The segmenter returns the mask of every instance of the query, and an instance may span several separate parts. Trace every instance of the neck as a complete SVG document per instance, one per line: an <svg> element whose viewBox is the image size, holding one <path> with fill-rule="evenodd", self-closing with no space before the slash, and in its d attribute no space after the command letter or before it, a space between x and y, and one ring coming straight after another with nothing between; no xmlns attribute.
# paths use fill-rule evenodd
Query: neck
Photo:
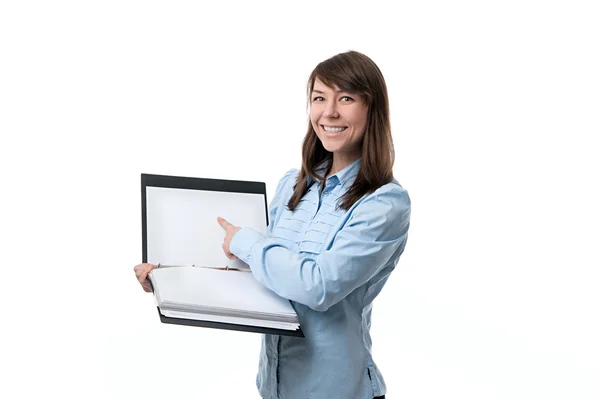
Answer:
<svg viewBox="0 0 600 399"><path fill-rule="evenodd" d="M331 167L327 177L328 177L342 170L358 159L360 158L360 153L355 152L353 153L339 153L335 152L333 155L333 159Z"/></svg>

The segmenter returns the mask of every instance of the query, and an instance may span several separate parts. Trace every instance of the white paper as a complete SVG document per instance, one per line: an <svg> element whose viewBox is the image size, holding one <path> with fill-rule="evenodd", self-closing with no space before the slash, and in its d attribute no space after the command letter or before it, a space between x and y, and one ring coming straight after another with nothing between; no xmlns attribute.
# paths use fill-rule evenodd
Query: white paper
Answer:
<svg viewBox="0 0 600 399"><path fill-rule="evenodd" d="M293 308L288 300L280 297L259 283L251 273L235 271L224 271L194 267L173 267L153 270L150 275L158 305L161 309L182 311L218 313L225 316L235 314L239 317L245 316L287 322L297 322L297 316Z"/></svg>
<svg viewBox="0 0 600 399"><path fill-rule="evenodd" d="M217 221L218 215L238 227L251 227L260 232L266 232L266 215L265 196L261 194L236 193L200 190L153 187L146 187L147 241L147 262L154 264L178 265L189 266L194 265L214 267L228 267L247 268L246 264L238 259L230 260L224 254L222 247L225 232Z"/></svg>

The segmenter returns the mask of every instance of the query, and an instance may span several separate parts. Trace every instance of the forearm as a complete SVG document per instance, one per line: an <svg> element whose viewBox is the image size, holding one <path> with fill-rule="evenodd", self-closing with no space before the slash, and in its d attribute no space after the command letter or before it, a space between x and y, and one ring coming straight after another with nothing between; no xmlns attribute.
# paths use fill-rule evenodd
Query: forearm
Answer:
<svg viewBox="0 0 600 399"><path fill-rule="evenodd" d="M320 254L301 254L286 246L280 241L247 228L239 231L232 241L231 251L250 266L254 276L259 282L280 296L305 305L316 311L324 311L343 299L347 294L364 283L381 269L393 255L397 246L393 245L369 242L367 247L362 248L361 257L356 257L353 250L348 246L345 251L326 251Z"/></svg>
<svg viewBox="0 0 600 399"><path fill-rule="evenodd" d="M244 228L237 233L231 244L231 252L249 265L255 278L265 286L280 296L308 306L316 310L322 310L326 303L325 298L326 287L321 275L321 272L315 259L302 257L296 252L270 237L262 234L252 229Z"/></svg>

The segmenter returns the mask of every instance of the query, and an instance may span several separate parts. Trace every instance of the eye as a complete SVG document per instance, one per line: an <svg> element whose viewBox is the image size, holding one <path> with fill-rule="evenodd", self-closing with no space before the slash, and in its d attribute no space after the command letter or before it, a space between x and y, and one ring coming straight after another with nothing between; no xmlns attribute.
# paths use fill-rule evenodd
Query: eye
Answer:
<svg viewBox="0 0 600 399"><path fill-rule="evenodd" d="M353 98L352 98L348 96L344 96L340 98L340 102L341 101L345 102L354 101Z"/></svg>
<svg viewBox="0 0 600 399"><path fill-rule="evenodd" d="M324 98L321 96L317 96L313 98L313 102L318 101L324 101Z"/></svg>

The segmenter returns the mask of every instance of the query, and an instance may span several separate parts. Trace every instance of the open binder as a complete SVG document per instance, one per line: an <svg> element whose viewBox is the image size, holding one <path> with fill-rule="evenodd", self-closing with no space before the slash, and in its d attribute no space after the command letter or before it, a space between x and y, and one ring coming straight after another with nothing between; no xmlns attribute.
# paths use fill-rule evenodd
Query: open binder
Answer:
<svg viewBox="0 0 600 399"><path fill-rule="evenodd" d="M224 231L215 219L220 216L237 225L250 227L265 232L268 221L265 183L157 175L141 174L142 220L142 261L160 266L149 274L160 319L164 323L303 337L297 316L289 300L280 297L259 283L253 276L248 266L243 261L227 259L221 247Z"/></svg>

